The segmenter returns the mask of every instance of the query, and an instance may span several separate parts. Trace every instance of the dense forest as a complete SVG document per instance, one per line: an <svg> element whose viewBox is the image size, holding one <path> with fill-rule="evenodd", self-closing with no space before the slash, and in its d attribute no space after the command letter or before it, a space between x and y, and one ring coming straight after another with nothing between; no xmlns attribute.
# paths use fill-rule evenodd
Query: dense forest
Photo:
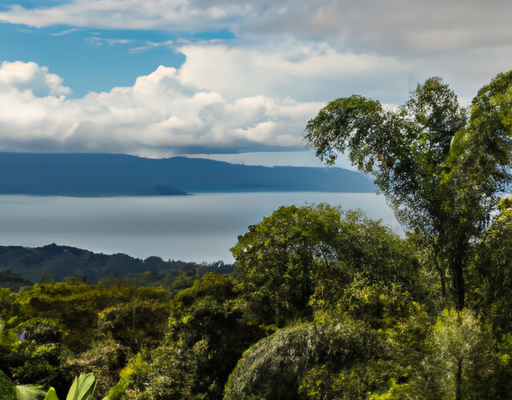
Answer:
<svg viewBox="0 0 512 400"><path fill-rule="evenodd" d="M500 74L480 90L467 109L460 106L456 96L440 78L431 78L411 93L410 101L394 109L385 109L379 102L355 95L330 102L308 123L306 139L317 155L331 164L341 151L365 173L371 173L406 231L404 238L359 211L348 211L324 204L299 207L283 206L244 233L231 250L236 261L232 274L206 273L191 280L187 287L174 292L163 284L137 286L120 277L90 285L79 279L22 286L18 291L0 289L0 392L9 398L65 398L67 393L83 386L82 399L137 400L198 399L276 399L366 399L370 400L509 399L512 388L512 199L506 196L512 180L512 72Z"/></svg>
<svg viewBox="0 0 512 400"><path fill-rule="evenodd" d="M113 282L117 279L122 279L124 283L128 283L139 286L144 285L161 285L178 290L191 286L191 281L187 281L184 277L198 278L207 272L228 273L233 272L233 266L225 264L221 261L200 264L196 263L172 260L165 260L157 256L151 256L144 259L136 258L120 253L110 255L94 253L90 251L67 246L61 246L54 244L41 247L29 248L18 246L0 246L0 266L4 270L0 272L0 287L7 287L16 291L23 287L36 282L48 283L56 281L76 280L80 279L89 284Z"/></svg>

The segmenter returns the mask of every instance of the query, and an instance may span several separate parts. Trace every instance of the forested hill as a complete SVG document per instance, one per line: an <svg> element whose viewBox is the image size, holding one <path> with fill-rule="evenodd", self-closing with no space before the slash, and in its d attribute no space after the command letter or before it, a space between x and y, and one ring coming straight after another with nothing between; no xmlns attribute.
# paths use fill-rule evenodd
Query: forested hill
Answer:
<svg viewBox="0 0 512 400"><path fill-rule="evenodd" d="M180 195L192 193L234 192L312 191L323 192L375 192L376 188L370 179L359 173L339 168L279 167L248 166L210 160L179 157L163 159L149 159L126 155L106 154L43 154L21 153L0 153L0 194L49 195L75 196L79 197Z"/></svg>
<svg viewBox="0 0 512 400"><path fill-rule="evenodd" d="M144 260L121 254L106 255L68 246L59 246L55 244L40 247L30 248L19 246L0 246L0 287L11 287L7 283L27 280L31 282L40 282L46 276L48 280L63 281L67 277L78 277L85 278L87 283L94 284L104 277L123 278L129 278L126 283L143 284L153 284L152 280L172 279L182 273L193 278L200 276L206 272L229 273L233 270L232 266L217 262L210 264L199 264L191 262L175 261L165 261L156 256L149 257Z"/></svg>

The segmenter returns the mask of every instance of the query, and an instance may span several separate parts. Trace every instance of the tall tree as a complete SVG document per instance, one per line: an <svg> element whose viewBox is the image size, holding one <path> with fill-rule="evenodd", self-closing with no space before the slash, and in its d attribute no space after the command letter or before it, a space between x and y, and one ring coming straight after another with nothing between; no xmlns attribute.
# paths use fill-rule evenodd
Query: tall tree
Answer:
<svg viewBox="0 0 512 400"><path fill-rule="evenodd" d="M470 244L483 232L500 197L511 181L509 170L511 162L511 100L512 71L497 76L479 91L468 110L461 107L454 92L439 78L430 78L413 92L409 101L395 109L385 109L379 102L356 95L331 101L306 126L306 140L320 158L330 164L334 163L339 153L347 153L350 160L359 170L373 175L376 183L387 198L399 221L408 229L416 233L430 249L445 293L447 273L451 278L451 286L457 311L463 310L465 302L465 274Z"/></svg>

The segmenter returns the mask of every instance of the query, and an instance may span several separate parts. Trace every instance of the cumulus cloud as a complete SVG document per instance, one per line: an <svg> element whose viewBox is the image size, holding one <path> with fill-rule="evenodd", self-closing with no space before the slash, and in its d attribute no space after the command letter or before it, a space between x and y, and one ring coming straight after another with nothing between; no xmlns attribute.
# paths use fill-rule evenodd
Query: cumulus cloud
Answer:
<svg viewBox="0 0 512 400"><path fill-rule="evenodd" d="M65 99L71 90L64 86L61 78L35 63L4 63L0 65L0 150L16 150L109 151L148 155L170 155L174 153L212 151L219 152L299 148L305 124L326 101L357 93L389 103L402 103L408 96L408 92L429 76L442 76L466 102L496 73L509 69L512 64L511 35L508 18L512 11L512 4L499 0L480 1L460 0L421 2L410 0L304 0L300 2L288 0L94 0L72 0L65 3L52 2L40 8L11 7L0 14L0 21L38 27L63 25L71 28L58 33L63 35L82 28L130 29L183 31L229 30L237 34L236 39L185 43L180 40L156 42L94 37L86 40L95 45L127 45L127 52L138 53L161 46L184 53L186 60L179 69L161 67L150 75L138 78L134 85L100 93L91 92L82 99Z"/></svg>
<svg viewBox="0 0 512 400"><path fill-rule="evenodd" d="M301 148L304 125L321 107L322 103L300 102L289 98L280 100L262 96L247 97L229 101L217 92L201 90L181 80L179 70L161 66L150 75L139 77L132 87L117 87L108 92L90 93L82 99L67 99L62 95L37 96L27 85L28 81L38 83L42 77L52 76L45 68L33 63L3 63L0 68L0 151L79 151L116 152L150 156L165 156L182 153L203 152L207 148L213 151L224 152L251 150ZM54 75L51 79L46 80L48 88L55 91L64 91L60 78Z"/></svg>
<svg viewBox="0 0 512 400"><path fill-rule="evenodd" d="M71 90L63 85L63 79L33 62L0 63L0 151L75 151L127 153L148 156L170 156L176 154L288 150L303 148L304 126L328 100L357 93L389 103L400 103L407 98L410 87L407 77L412 67L393 58L340 52L328 45L290 39L282 42L230 47L220 43L199 43L182 45L176 49L186 55L186 61L179 69L163 67L146 76L139 77L132 87L118 87L106 92L92 92L80 99L66 99ZM477 73L469 67L469 58L461 59L468 64L469 75ZM409 81L415 82L422 76L413 76Z"/></svg>
<svg viewBox="0 0 512 400"><path fill-rule="evenodd" d="M49 73L47 67L39 67L36 63L32 62L24 63L19 61L13 62L6 61L0 64L0 91L9 93L14 90L21 92L40 93L51 95L67 95L71 93L71 89L62 85L63 79L57 75Z"/></svg>

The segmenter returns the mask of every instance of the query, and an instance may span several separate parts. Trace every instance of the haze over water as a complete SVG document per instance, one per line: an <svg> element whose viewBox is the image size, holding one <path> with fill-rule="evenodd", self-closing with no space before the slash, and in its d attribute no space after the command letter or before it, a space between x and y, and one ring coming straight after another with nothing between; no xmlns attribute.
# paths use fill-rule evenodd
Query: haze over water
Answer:
<svg viewBox="0 0 512 400"><path fill-rule="evenodd" d="M53 243L81 248L105 254L124 253L139 259L154 255L169 259L200 262L221 260L233 262L229 249L236 244L238 235L245 234L249 225L256 224L280 206L294 204L298 206L325 202L334 205L340 205L345 209L360 208L373 218L382 220L397 232L401 232L398 224L382 195L363 193L264 193L202 194L189 196L82 198L58 197L0 196L0 244L36 247Z"/></svg>

